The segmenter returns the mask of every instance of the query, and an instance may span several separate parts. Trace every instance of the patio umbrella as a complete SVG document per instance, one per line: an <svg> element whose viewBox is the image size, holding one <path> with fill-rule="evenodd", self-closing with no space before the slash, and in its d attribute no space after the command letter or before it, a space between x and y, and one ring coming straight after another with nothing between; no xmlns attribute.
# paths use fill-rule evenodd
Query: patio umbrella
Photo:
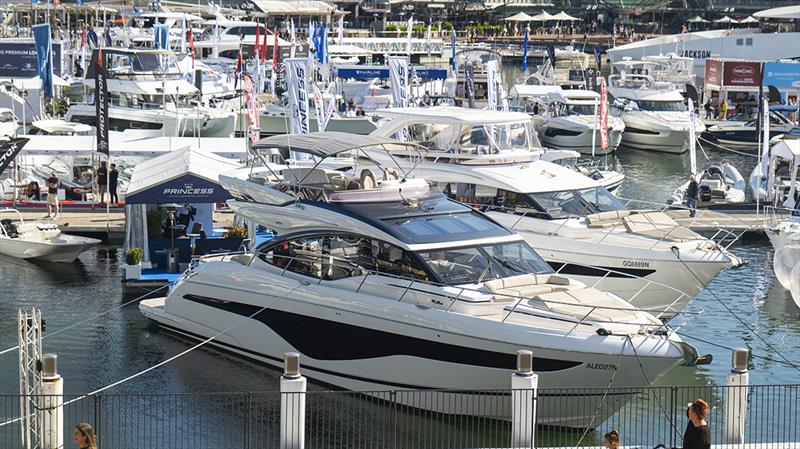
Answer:
<svg viewBox="0 0 800 449"><path fill-rule="evenodd" d="M687 22L692 23L708 23L709 21L705 19L704 19L698 15L688 20L687 21Z"/></svg>
<svg viewBox="0 0 800 449"><path fill-rule="evenodd" d="M753 17L753 16L749 16L746 18L742 19L737 22L741 23L759 23L759 20Z"/></svg>
<svg viewBox="0 0 800 449"><path fill-rule="evenodd" d="M504 20L508 21L521 22L529 22L535 20L534 18L523 12L520 12L512 16L505 18Z"/></svg>
<svg viewBox="0 0 800 449"><path fill-rule="evenodd" d="M712 22L717 23L730 23L735 21L735 20L726 15L720 19L715 20Z"/></svg>
<svg viewBox="0 0 800 449"><path fill-rule="evenodd" d="M553 16L553 20L566 21L578 21L583 20L572 16L571 16L563 11L562 11L557 14Z"/></svg>
<svg viewBox="0 0 800 449"><path fill-rule="evenodd" d="M556 20L553 15L550 14L543 10L542 13L537 15L533 16L532 20L537 21L545 21Z"/></svg>

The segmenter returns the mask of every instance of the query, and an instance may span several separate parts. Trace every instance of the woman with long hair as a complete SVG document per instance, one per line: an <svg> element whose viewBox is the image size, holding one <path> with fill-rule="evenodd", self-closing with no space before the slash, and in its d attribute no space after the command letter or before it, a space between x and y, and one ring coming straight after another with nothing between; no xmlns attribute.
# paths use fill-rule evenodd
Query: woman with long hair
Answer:
<svg viewBox="0 0 800 449"><path fill-rule="evenodd" d="M77 444L82 449L97 449L97 439L94 431L91 425L87 423L81 423L74 427L73 438L73 442Z"/></svg>
<svg viewBox="0 0 800 449"><path fill-rule="evenodd" d="M612 430L604 434L603 441L604 445L606 449L619 449L620 443L620 435L618 429L612 429Z"/></svg>
<svg viewBox="0 0 800 449"><path fill-rule="evenodd" d="M709 407L707 403L701 399L698 399L687 405L687 416L689 419L686 430L683 437L683 449L710 449L711 445L711 437L709 427L706 418Z"/></svg>

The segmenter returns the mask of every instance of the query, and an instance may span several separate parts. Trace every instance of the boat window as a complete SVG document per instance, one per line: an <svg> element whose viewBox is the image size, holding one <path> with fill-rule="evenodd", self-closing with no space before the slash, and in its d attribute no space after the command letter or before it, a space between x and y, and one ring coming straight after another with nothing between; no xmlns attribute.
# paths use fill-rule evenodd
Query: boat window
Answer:
<svg viewBox="0 0 800 449"><path fill-rule="evenodd" d="M322 250L323 238L320 236L314 236L281 243L264 253L260 253L259 256L262 260L279 268L284 268L289 271L315 278L319 278L322 273Z"/></svg>
<svg viewBox="0 0 800 449"><path fill-rule="evenodd" d="M435 243L445 241L467 240L508 235L508 231L475 211L466 213L447 214L383 220L392 228L392 232L397 234L405 241L416 243Z"/></svg>
<svg viewBox="0 0 800 449"><path fill-rule="evenodd" d="M450 285L473 284L489 280L525 274L538 273L548 273L553 271L525 242L513 242L504 244L486 245L458 248L449 248L424 251L418 253L441 283Z"/></svg>
<svg viewBox="0 0 800 449"><path fill-rule="evenodd" d="M0 122L4 123L8 122L12 122L16 120L15 119L14 114L10 111L1 111L0 114Z"/></svg>
<svg viewBox="0 0 800 449"><path fill-rule="evenodd" d="M639 110L646 111L660 112L665 111L671 111L684 112L688 110L682 101L653 101L637 100L638 108Z"/></svg>
<svg viewBox="0 0 800 449"><path fill-rule="evenodd" d="M591 214L608 211L625 210L625 206L602 186L593 188L571 191L566 191L535 193L530 194L530 198L535 202L537 209L545 212L553 218L567 218L571 216L581 217Z"/></svg>
<svg viewBox="0 0 800 449"><path fill-rule="evenodd" d="M564 111L564 115L589 115L591 116L595 115L595 110L593 105L583 105L574 104L570 105L567 105Z"/></svg>

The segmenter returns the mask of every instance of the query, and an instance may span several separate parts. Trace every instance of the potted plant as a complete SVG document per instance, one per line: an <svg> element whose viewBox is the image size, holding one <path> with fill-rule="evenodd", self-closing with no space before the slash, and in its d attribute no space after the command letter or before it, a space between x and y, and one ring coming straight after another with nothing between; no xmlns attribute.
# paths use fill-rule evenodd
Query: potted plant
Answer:
<svg viewBox="0 0 800 449"><path fill-rule="evenodd" d="M125 280L133 279L137 279L141 277L141 273L142 267L141 262L143 253L142 249L138 247L134 247L129 249L126 253L125 259L126 265L124 266Z"/></svg>

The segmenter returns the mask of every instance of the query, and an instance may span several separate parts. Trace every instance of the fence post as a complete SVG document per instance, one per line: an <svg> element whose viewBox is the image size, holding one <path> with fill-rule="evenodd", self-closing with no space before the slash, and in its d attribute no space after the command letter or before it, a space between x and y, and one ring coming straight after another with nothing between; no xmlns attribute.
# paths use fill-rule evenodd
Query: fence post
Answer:
<svg viewBox="0 0 800 449"><path fill-rule="evenodd" d="M40 440L40 448L45 449L63 449L63 379L57 372L57 354L44 354L43 359L42 382L42 399L41 408L38 414L41 420L40 428L42 429L42 434Z"/></svg>
<svg viewBox="0 0 800 449"><path fill-rule="evenodd" d="M747 402L747 391L749 383L749 375L747 367L748 350L743 348L737 348L732 351L732 367L731 372L726 379L726 394L724 406L725 425L724 432L724 444L742 444L744 441L744 436Z"/></svg>
<svg viewBox="0 0 800 449"><path fill-rule="evenodd" d="M512 409L512 424L511 443L510 448L534 448L534 434L536 423L536 400L538 384L538 375L534 374L532 365L533 355L531 351L520 349L517 353L517 370L511 377L512 399L511 403Z"/></svg>
<svg viewBox="0 0 800 449"><path fill-rule="evenodd" d="M280 434L280 449L304 449L305 425L305 406L306 378L300 375L299 353L289 352L284 355L284 372L280 380L281 403L280 418L281 425Z"/></svg>

